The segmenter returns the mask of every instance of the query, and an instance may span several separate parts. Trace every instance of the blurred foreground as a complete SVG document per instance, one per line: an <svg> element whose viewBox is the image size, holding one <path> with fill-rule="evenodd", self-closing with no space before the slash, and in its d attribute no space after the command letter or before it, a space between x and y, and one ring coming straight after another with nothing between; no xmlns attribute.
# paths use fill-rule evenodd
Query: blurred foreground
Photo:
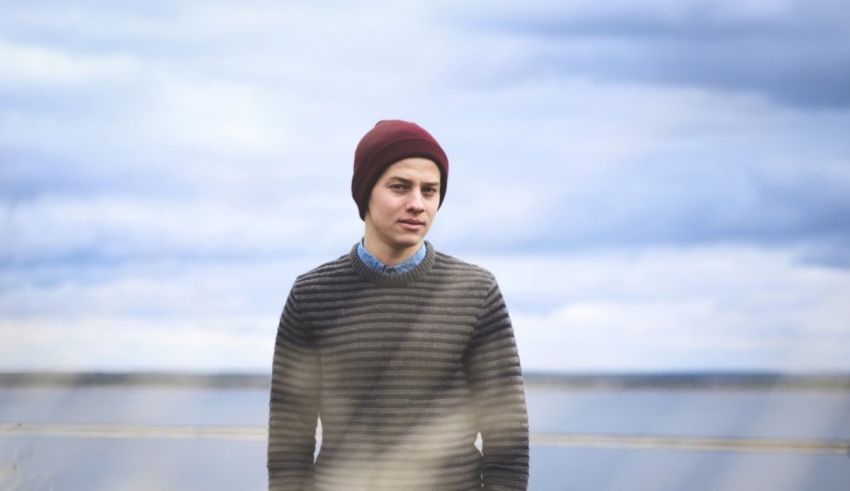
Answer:
<svg viewBox="0 0 850 491"><path fill-rule="evenodd" d="M528 376L527 390L532 437L531 490L591 489L612 491L629 489L678 490L796 490L801 489L850 490L850 377L843 375L817 376L782 376L774 374L670 374L662 375L632 375ZM268 415L268 378L251 375L100 374L1 374L0 379L0 490L48 489L77 490L220 490L265 488L265 426Z"/></svg>

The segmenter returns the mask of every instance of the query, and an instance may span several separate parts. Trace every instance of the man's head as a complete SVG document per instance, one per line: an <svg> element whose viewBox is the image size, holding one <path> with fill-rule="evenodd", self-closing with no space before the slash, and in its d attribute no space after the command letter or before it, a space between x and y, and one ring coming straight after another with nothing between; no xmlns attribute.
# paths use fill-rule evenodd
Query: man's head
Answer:
<svg viewBox="0 0 850 491"><path fill-rule="evenodd" d="M446 154L435 139L425 130L414 123L398 120L384 120L378 122L360 141L356 149L351 187L354 200L357 204L361 219L365 220L371 194L376 183L390 165L411 157L418 157L430 160L436 165L440 172L439 203L441 205L446 193L449 166Z"/></svg>

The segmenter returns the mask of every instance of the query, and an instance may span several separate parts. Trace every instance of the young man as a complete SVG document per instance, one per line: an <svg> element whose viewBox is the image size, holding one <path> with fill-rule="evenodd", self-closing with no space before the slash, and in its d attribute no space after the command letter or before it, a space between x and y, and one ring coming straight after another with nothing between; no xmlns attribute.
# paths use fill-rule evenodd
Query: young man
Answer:
<svg viewBox="0 0 850 491"><path fill-rule="evenodd" d="M528 476L528 427L522 376L510 319L495 278L488 271L438 252L425 239L446 193L449 165L444 151L431 135L413 122L382 120L362 138L355 153L352 193L366 227L364 237L345 255L298 277L290 292L278 327L273 365L268 450L269 487L273 490L307 489L328 490L525 490ZM317 419L321 418L321 448L314 463ZM474 445L480 432L481 451Z"/></svg>

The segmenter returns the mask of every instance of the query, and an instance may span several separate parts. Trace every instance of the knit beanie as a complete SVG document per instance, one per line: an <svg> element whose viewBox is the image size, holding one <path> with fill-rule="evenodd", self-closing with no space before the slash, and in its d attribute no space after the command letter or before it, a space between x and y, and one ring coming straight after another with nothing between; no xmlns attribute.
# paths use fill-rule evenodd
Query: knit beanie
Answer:
<svg viewBox="0 0 850 491"><path fill-rule="evenodd" d="M387 167L396 162L411 157L420 157L429 159L436 163L441 172L440 201L441 206L446 192L449 166L447 156L436 140L425 130L415 123L399 120L382 120L363 136L355 150L355 154L351 187L354 200L357 204L361 220L365 218L372 189Z"/></svg>

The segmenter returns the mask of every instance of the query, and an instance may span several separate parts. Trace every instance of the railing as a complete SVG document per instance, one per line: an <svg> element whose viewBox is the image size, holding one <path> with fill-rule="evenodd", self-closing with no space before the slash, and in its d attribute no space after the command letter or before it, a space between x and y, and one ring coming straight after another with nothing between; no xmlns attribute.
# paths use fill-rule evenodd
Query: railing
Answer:
<svg viewBox="0 0 850 491"><path fill-rule="evenodd" d="M763 453L850 455L850 440L826 440L771 438L742 438L685 436L536 433L531 433L530 438L531 444L541 446L610 448L615 449L657 449L662 450ZM140 425L0 423L0 437L21 435L46 436L60 436L82 438L119 438L247 440L264 441L267 436L267 428L263 426L162 426Z"/></svg>

